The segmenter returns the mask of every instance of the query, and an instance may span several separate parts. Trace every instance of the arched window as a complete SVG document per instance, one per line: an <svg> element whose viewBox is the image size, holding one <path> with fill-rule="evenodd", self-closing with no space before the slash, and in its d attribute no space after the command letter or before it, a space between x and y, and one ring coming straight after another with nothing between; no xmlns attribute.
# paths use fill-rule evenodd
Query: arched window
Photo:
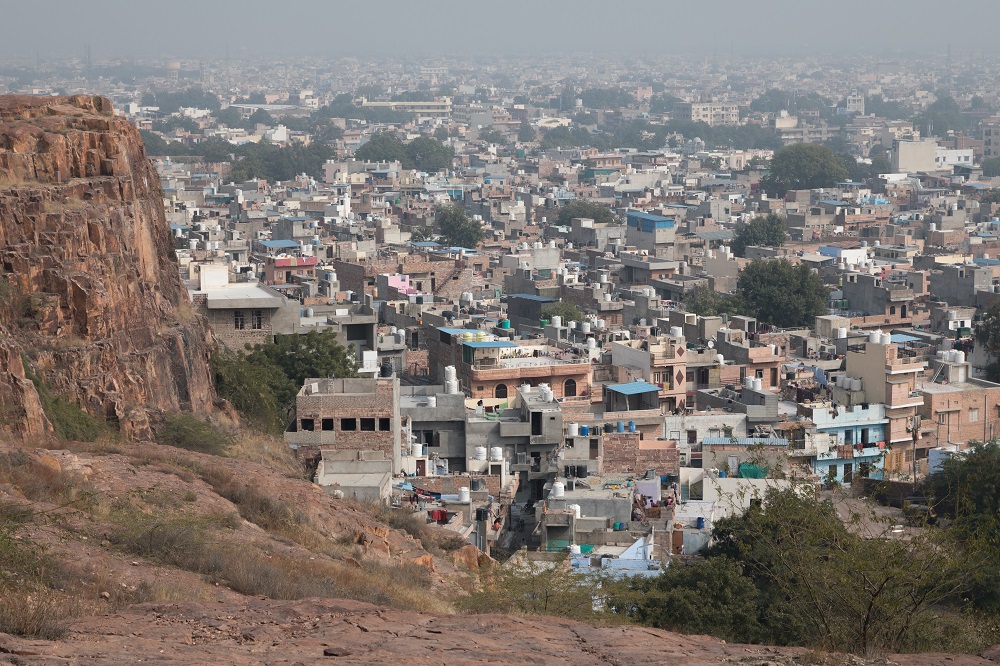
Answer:
<svg viewBox="0 0 1000 666"><path fill-rule="evenodd" d="M503 399L508 397L508 389L506 384L500 384L496 385L495 390L495 398Z"/></svg>
<svg viewBox="0 0 1000 666"><path fill-rule="evenodd" d="M577 394L577 385L574 379L570 378L565 381L564 386L564 397L575 397Z"/></svg>
<svg viewBox="0 0 1000 666"><path fill-rule="evenodd" d="M889 314L891 315L895 315L896 313L896 307L894 306L890 306L890 310Z"/></svg>

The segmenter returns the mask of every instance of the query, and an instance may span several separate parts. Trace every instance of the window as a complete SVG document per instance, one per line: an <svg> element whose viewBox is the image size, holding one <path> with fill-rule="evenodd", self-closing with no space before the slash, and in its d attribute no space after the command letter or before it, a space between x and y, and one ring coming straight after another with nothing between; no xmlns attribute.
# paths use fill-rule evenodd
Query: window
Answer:
<svg viewBox="0 0 1000 666"><path fill-rule="evenodd" d="M262 310L258 309L251 310L251 329L256 330L261 330L263 327L262 322L263 318L262 314Z"/></svg>
<svg viewBox="0 0 1000 666"><path fill-rule="evenodd" d="M240 310L235 310L233 314L234 318L234 330L244 330L245 326L245 321L243 312Z"/></svg>
<svg viewBox="0 0 1000 666"><path fill-rule="evenodd" d="M323 418L321 422L321 427L323 431L334 431L334 418Z"/></svg>
<svg viewBox="0 0 1000 666"><path fill-rule="evenodd" d="M306 431L314 431L314 420L310 418L302 418L301 421L301 430Z"/></svg>
<svg viewBox="0 0 1000 666"><path fill-rule="evenodd" d="M508 397L508 388L506 384L497 384L494 390L494 397L498 399L503 399Z"/></svg>
<svg viewBox="0 0 1000 666"><path fill-rule="evenodd" d="M340 428L341 431L357 431L357 418L342 418Z"/></svg>
<svg viewBox="0 0 1000 666"><path fill-rule="evenodd" d="M564 397L575 397L577 394L577 384L574 379L570 378L565 381L564 386Z"/></svg>
<svg viewBox="0 0 1000 666"><path fill-rule="evenodd" d="M378 429L381 431L389 431L391 428L391 418L378 418Z"/></svg>
<svg viewBox="0 0 1000 666"><path fill-rule="evenodd" d="M946 418L947 414L944 412L942 412L938 414L938 423L941 424L945 424L946 422Z"/></svg>
<svg viewBox="0 0 1000 666"><path fill-rule="evenodd" d="M367 431L372 432L376 430L376 418L360 418L361 431Z"/></svg>
<svg viewBox="0 0 1000 666"><path fill-rule="evenodd" d="M970 408L969 411L968 419L970 423L974 423L979 421L979 408Z"/></svg>

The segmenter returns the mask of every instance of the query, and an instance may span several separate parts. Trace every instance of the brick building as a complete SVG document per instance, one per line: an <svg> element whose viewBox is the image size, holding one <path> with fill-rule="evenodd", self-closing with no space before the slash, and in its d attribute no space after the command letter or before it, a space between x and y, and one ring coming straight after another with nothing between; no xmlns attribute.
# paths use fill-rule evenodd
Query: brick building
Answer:
<svg viewBox="0 0 1000 666"><path fill-rule="evenodd" d="M399 380L393 377L372 379L308 379L297 395L295 419L286 430L284 436L286 443L297 451L298 456L304 458L317 457L322 449L360 452L377 451L393 461L393 473L399 472L401 463L401 430L399 388Z"/></svg>

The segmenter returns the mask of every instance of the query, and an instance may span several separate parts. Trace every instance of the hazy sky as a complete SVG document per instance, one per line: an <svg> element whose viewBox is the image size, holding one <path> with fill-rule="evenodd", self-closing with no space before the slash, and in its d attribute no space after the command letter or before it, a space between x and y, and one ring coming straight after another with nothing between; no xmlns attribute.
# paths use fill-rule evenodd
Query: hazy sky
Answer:
<svg viewBox="0 0 1000 666"><path fill-rule="evenodd" d="M997 51L996 28L1000 23L1000 0L971 0L955 3L938 0L623 0L503 0L499 2L440 0L293 0L284 2L211 0L0 0L0 55L33 61L35 56L81 56L89 42L94 60L111 56L222 57L228 47L234 58L242 52L264 55L337 55L465 53L494 54L571 52L658 53L730 53L804 55L814 52L943 52L949 42L955 55Z"/></svg>

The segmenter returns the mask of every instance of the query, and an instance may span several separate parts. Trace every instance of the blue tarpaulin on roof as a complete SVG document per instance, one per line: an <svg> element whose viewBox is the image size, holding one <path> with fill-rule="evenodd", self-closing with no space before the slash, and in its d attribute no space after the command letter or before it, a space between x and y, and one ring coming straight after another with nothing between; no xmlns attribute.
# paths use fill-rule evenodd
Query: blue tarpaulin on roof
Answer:
<svg viewBox="0 0 1000 666"><path fill-rule="evenodd" d="M635 381L635 382L613 385L606 385L604 389L625 395L633 395L648 392L659 392L659 386L643 381Z"/></svg>

